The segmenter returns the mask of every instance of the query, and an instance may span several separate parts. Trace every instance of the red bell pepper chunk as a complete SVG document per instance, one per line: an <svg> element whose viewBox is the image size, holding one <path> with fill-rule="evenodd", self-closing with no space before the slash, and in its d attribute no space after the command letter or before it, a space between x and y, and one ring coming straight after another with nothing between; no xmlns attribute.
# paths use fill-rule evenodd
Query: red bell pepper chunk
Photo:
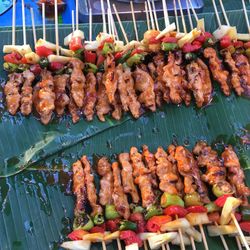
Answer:
<svg viewBox="0 0 250 250"><path fill-rule="evenodd" d="M236 212L234 214L237 221L240 222L242 218L242 215L240 213Z"/></svg>
<svg viewBox="0 0 250 250"><path fill-rule="evenodd" d="M142 247L142 241L134 231L128 230L124 230L126 231L121 231L120 234L120 239L125 241L125 245L129 245L135 243L137 243L139 247Z"/></svg>
<svg viewBox="0 0 250 250"><path fill-rule="evenodd" d="M206 39L211 38L214 36L209 32L205 32L204 34L206 38Z"/></svg>
<svg viewBox="0 0 250 250"><path fill-rule="evenodd" d="M88 51L84 51L84 56L85 62L95 64L96 62L96 60L97 56L95 52Z"/></svg>
<svg viewBox="0 0 250 250"><path fill-rule="evenodd" d="M226 35L227 36L222 37L222 39L220 41L220 47L224 49L225 48L229 47L232 43L231 42L231 38L230 37Z"/></svg>
<svg viewBox="0 0 250 250"><path fill-rule="evenodd" d="M227 194L223 195L217 198L214 203L219 207L223 207L227 199L227 198L233 196L230 194Z"/></svg>
<svg viewBox="0 0 250 250"><path fill-rule="evenodd" d="M118 230L119 228L120 219L116 219L112 220L107 220L105 224L106 224L106 227L108 231L114 232Z"/></svg>
<svg viewBox="0 0 250 250"><path fill-rule="evenodd" d="M97 59L97 66L99 66L105 61L105 57L101 54L100 54Z"/></svg>
<svg viewBox="0 0 250 250"><path fill-rule="evenodd" d="M130 215L129 220L136 223L137 224L137 228L136 233L140 233L145 232L146 228L146 223L144 219L144 216L140 213L134 213Z"/></svg>
<svg viewBox="0 0 250 250"><path fill-rule="evenodd" d="M114 39L112 37L108 37L110 38L107 38L101 42L100 46L97 48L100 50L102 50L104 46L105 43L114 43Z"/></svg>
<svg viewBox="0 0 250 250"><path fill-rule="evenodd" d="M244 221L239 223L241 229L245 232L250 233L250 221Z"/></svg>
<svg viewBox="0 0 250 250"><path fill-rule="evenodd" d="M172 220L171 216L167 215L161 215L159 216L154 216L150 218L147 222L146 227L149 232L156 232L160 231L161 224L162 225L166 223L171 221Z"/></svg>
<svg viewBox="0 0 250 250"><path fill-rule="evenodd" d="M187 207L188 214L189 213L206 213L207 212L207 208L206 207L197 205L198 206L193 206Z"/></svg>
<svg viewBox="0 0 250 250"><path fill-rule="evenodd" d="M156 37L153 37L149 39L148 44L156 44L161 43L161 39L156 39Z"/></svg>
<svg viewBox="0 0 250 250"><path fill-rule="evenodd" d="M214 222L215 222L219 223L220 219L220 215L219 212L211 212L213 213L208 213L208 215L209 221Z"/></svg>
<svg viewBox="0 0 250 250"><path fill-rule="evenodd" d="M82 240L82 237L86 234L88 234L88 232L81 229L77 229L77 230L72 231L67 237L72 240Z"/></svg>
<svg viewBox="0 0 250 250"><path fill-rule="evenodd" d="M82 40L81 37L72 37L72 38L69 44L69 49L73 51L76 51L82 48L83 48Z"/></svg>
<svg viewBox="0 0 250 250"><path fill-rule="evenodd" d="M186 216L187 212L188 213L186 209L178 205L172 205L168 207L163 210L163 213L166 215L168 215L175 218L177 216L181 218Z"/></svg>
<svg viewBox="0 0 250 250"><path fill-rule="evenodd" d="M246 49L250 48L250 42L248 42L244 43L245 50Z"/></svg>
<svg viewBox="0 0 250 250"><path fill-rule="evenodd" d="M177 41L178 41L176 37L165 36L167 37L163 37L161 41L165 43L177 43Z"/></svg>
<svg viewBox="0 0 250 250"><path fill-rule="evenodd" d="M182 49L184 53L194 52L200 49L201 48L201 44L198 42L193 44L189 43L184 44L184 47L183 45Z"/></svg>
<svg viewBox="0 0 250 250"><path fill-rule="evenodd" d="M122 52L116 52L114 56L114 59L117 60L121 58L123 54Z"/></svg>
<svg viewBox="0 0 250 250"><path fill-rule="evenodd" d="M56 71L61 69L65 66L61 63L57 62L51 62L49 67L51 71Z"/></svg>
<svg viewBox="0 0 250 250"><path fill-rule="evenodd" d="M103 227L99 226L93 226L95 227L91 228L89 232L92 233L104 233L105 231L105 229Z"/></svg>
<svg viewBox="0 0 250 250"><path fill-rule="evenodd" d="M141 49L134 49L131 53L130 57L131 56L132 56L136 54L142 54L140 53L145 52Z"/></svg>
<svg viewBox="0 0 250 250"><path fill-rule="evenodd" d="M41 57L47 57L52 54L53 54L53 51L50 49L44 46L38 46L40 47L36 47L36 54Z"/></svg>
<svg viewBox="0 0 250 250"><path fill-rule="evenodd" d="M21 64L26 63L22 61L23 59L23 58L19 53L13 52L4 56L4 61L10 63L17 64ZM26 60L25 57L24 59ZM26 62L27 64L27 61Z"/></svg>
<svg viewBox="0 0 250 250"><path fill-rule="evenodd" d="M233 46L236 48L240 48L244 46L244 43L241 41L235 41L234 43L233 41Z"/></svg>

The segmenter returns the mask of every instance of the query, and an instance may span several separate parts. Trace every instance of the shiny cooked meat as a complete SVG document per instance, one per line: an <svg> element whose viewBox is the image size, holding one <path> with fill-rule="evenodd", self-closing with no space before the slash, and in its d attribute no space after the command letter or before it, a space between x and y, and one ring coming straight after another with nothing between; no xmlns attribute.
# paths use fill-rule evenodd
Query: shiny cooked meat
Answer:
<svg viewBox="0 0 250 250"><path fill-rule="evenodd" d="M121 102L123 111L127 112L129 109L134 118L139 118L140 114L140 107L141 105L137 98L137 96L135 92L134 80L132 76L131 70L129 68L123 69L123 65L119 64L116 69L118 76L118 88Z"/></svg>
<svg viewBox="0 0 250 250"><path fill-rule="evenodd" d="M195 192L198 192L203 203L209 203L210 201L208 197L208 192L206 187L204 183L202 182L198 166L192 154L192 153L182 146L177 146L175 152L175 158L177 162L177 165L179 173L184 177L184 190L185 194L191 194Z"/></svg>
<svg viewBox="0 0 250 250"><path fill-rule="evenodd" d="M97 93L96 89L97 81L95 76L94 73L91 72L86 75L86 85L84 103L83 108L83 112L86 117L87 121L89 121L93 120L93 118L95 111L95 106L97 99Z"/></svg>
<svg viewBox="0 0 250 250"><path fill-rule="evenodd" d="M120 97L118 93L116 93L114 98L115 98L112 104L113 108L113 110L111 114L114 119L119 120L121 119L122 115L122 109Z"/></svg>
<svg viewBox="0 0 250 250"><path fill-rule="evenodd" d="M213 78L217 81L221 88L221 89L226 96L229 96L230 94L230 88L228 83L229 79L229 72L224 69L222 62L218 57L215 49L211 47L209 47L204 50L204 57L208 59L209 61L209 67L212 73Z"/></svg>
<svg viewBox="0 0 250 250"><path fill-rule="evenodd" d="M21 105L20 109L22 114L24 115L28 115L32 112L33 100L33 91L32 84L35 78L35 76L31 71L27 70L23 72L24 83L21 89Z"/></svg>
<svg viewBox="0 0 250 250"><path fill-rule="evenodd" d="M85 182L87 193L88 200L92 209L92 211L91 215L94 216L98 214L102 214L102 207L98 204L96 190L94 181L94 177L91 171L91 166L86 156L82 156L81 161L84 170Z"/></svg>
<svg viewBox="0 0 250 250"><path fill-rule="evenodd" d="M123 188L125 193L130 194L134 203L138 203L140 199L137 188L134 183L133 174L133 168L130 161L129 153L120 153L118 157L120 163L122 167L121 173Z"/></svg>
<svg viewBox="0 0 250 250"><path fill-rule="evenodd" d="M101 177L100 182L99 200L100 204L104 206L108 204L113 204L113 200L112 197L114 186L114 182L112 170L111 165L107 158L106 157L102 157L98 162L97 167L97 172L100 177Z"/></svg>
<svg viewBox="0 0 250 250"><path fill-rule="evenodd" d="M118 162L113 162L112 165L113 174L114 178L114 189L112 197L114 202L115 207L117 211L124 219L128 219L130 216L130 209L126 194L124 192L121 180L121 173L120 171Z"/></svg>
<svg viewBox="0 0 250 250"><path fill-rule="evenodd" d="M79 121L80 117L80 111L76 104L75 103L74 99L72 98L74 97L70 97L69 103L68 106L69 112L72 118L73 123L77 123Z"/></svg>
<svg viewBox="0 0 250 250"><path fill-rule="evenodd" d="M81 61L78 59L75 58L71 60L72 70L70 81L70 92L73 99L76 105L80 108L83 106L84 98L85 81L86 81L85 77L82 71L84 66L82 61Z"/></svg>
<svg viewBox="0 0 250 250"><path fill-rule="evenodd" d="M78 160L72 165L73 175L73 192L76 197L75 214L80 214L78 213L85 210L86 196L86 191L84 173L82 164L80 160Z"/></svg>
<svg viewBox="0 0 250 250"><path fill-rule="evenodd" d="M135 89L140 93L138 99L139 102L147 108L151 110L151 111L155 111L156 109L155 97L154 88L154 82L151 76L145 71L137 67L133 74L135 81Z"/></svg>
<svg viewBox="0 0 250 250"><path fill-rule="evenodd" d="M240 72L238 68L237 69L236 64L230 52L231 51L225 50L223 54L224 58L224 62L227 64L230 69L230 81L232 86L237 94L238 95L240 96L244 91L244 90L241 85Z"/></svg>
<svg viewBox="0 0 250 250"><path fill-rule="evenodd" d="M66 87L68 83L69 77L69 75L65 74L61 75L58 75L54 76L54 91L56 96L55 103L55 110L58 116L62 116L64 114L66 106L69 104L70 100L70 99L66 93Z"/></svg>
<svg viewBox="0 0 250 250"><path fill-rule="evenodd" d="M12 115L15 115L19 108L21 99L20 91L20 87L23 82L23 75L20 73L13 73L9 75L9 79L7 82L4 87L4 92L6 99L7 108L8 112Z"/></svg>
<svg viewBox="0 0 250 250"><path fill-rule="evenodd" d="M44 70L41 75L42 75L42 81L38 82L34 88L33 97L33 102L37 112L40 115L41 121L44 125L48 124L51 119L53 112L55 108L55 99L56 97L54 91L54 85L53 78L50 71Z"/></svg>

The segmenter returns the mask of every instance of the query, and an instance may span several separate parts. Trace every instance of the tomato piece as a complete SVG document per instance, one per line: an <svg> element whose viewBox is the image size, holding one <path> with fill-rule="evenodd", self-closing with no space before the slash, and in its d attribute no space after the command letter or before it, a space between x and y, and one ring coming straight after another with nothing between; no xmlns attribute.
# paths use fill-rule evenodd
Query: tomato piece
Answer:
<svg viewBox="0 0 250 250"><path fill-rule="evenodd" d="M207 208L203 206L199 205L195 206L193 206L187 207L188 214L189 213L206 213L207 212Z"/></svg>
<svg viewBox="0 0 250 250"><path fill-rule="evenodd" d="M99 66L105 61L105 57L101 54L100 54L97 59L97 66Z"/></svg>
<svg viewBox="0 0 250 250"><path fill-rule="evenodd" d="M80 229L78 229L71 232L68 236L66 236L72 240L82 240L82 237L87 234L88 234L88 232L84 230Z"/></svg>
<svg viewBox="0 0 250 250"><path fill-rule="evenodd" d="M148 44L156 44L161 43L161 39L156 39L156 37L151 37L148 42Z"/></svg>
<svg viewBox="0 0 250 250"><path fill-rule="evenodd" d="M140 49L135 49L131 52L130 56L132 56L136 54L140 54L144 52L144 50Z"/></svg>
<svg viewBox="0 0 250 250"><path fill-rule="evenodd" d="M171 216L167 215L162 215L158 216L154 216L150 218L147 222L146 227L149 232L156 232L160 231L160 229L161 225L171 221L172 220Z"/></svg>
<svg viewBox="0 0 250 250"><path fill-rule="evenodd" d="M250 41L245 43L244 42L244 46L246 49L250 48Z"/></svg>
<svg viewBox="0 0 250 250"><path fill-rule="evenodd" d="M124 230L126 231L121 231L120 234L120 239L123 240L124 240L126 246L134 243L137 243L139 247L142 247L142 241L134 231L128 230Z"/></svg>
<svg viewBox="0 0 250 250"><path fill-rule="evenodd" d="M52 54L53 54L53 51L50 49L44 46L38 46L40 47L36 47L36 54L41 57L47 57Z"/></svg>
<svg viewBox="0 0 250 250"><path fill-rule="evenodd" d="M123 53L121 52L116 52L114 56L115 61L116 60L120 59L123 55Z"/></svg>
<svg viewBox="0 0 250 250"><path fill-rule="evenodd" d="M184 53L194 52L200 49L201 47L201 46L200 42L198 42L194 44L188 43L184 44L184 47L183 45L182 49Z"/></svg>
<svg viewBox="0 0 250 250"><path fill-rule="evenodd" d="M219 207L223 207L227 199L227 198L233 196L230 194L225 194L221 196L216 199L214 203Z"/></svg>
<svg viewBox="0 0 250 250"><path fill-rule="evenodd" d="M234 214L237 221L240 222L242 219L242 215L240 213L236 212Z"/></svg>
<svg viewBox="0 0 250 250"><path fill-rule="evenodd" d="M163 37L161 41L165 43L177 43L178 39L176 37L166 36L167 37Z"/></svg>
<svg viewBox="0 0 250 250"><path fill-rule="evenodd" d="M104 233L105 231L105 229L103 227L99 226L95 226L91 228L89 232L92 233Z"/></svg>
<svg viewBox="0 0 250 250"><path fill-rule="evenodd" d="M20 64L24 63L22 61L23 57L18 53L14 52L11 53L4 56L4 61L10 63L16 64ZM27 62L23 64L25 64L28 62L26 61ZM25 57L24 59L26 60Z"/></svg>
<svg viewBox="0 0 250 250"><path fill-rule="evenodd" d="M97 56L95 52L88 51L84 51L84 56L85 62L95 64L96 62L96 60Z"/></svg>
<svg viewBox="0 0 250 250"><path fill-rule="evenodd" d="M240 48L244 46L244 43L241 41L235 41L234 40L233 45L235 48Z"/></svg>
<svg viewBox="0 0 250 250"><path fill-rule="evenodd" d="M35 75L40 75L40 74L42 70L39 64L35 64L30 66L30 71Z"/></svg>
<svg viewBox="0 0 250 250"><path fill-rule="evenodd" d="M134 213L130 215L129 220L136 223L137 224L137 228L136 233L140 233L145 232L146 226L146 222L145 222L143 214L142 214L138 212L136 213Z"/></svg>
<svg viewBox="0 0 250 250"><path fill-rule="evenodd" d="M220 215L219 212L211 212L213 213L208 213L208 217L211 222L215 222L219 223L220 219Z"/></svg>
<svg viewBox="0 0 250 250"><path fill-rule="evenodd" d="M244 232L250 233L250 221L242 221L244 222L240 222L239 224L241 228Z"/></svg>
<svg viewBox="0 0 250 250"><path fill-rule="evenodd" d="M197 41L201 43L202 45L207 39L205 35L205 34L202 34L193 41Z"/></svg>
<svg viewBox="0 0 250 250"><path fill-rule="evenodd" d="M136 213L132 213L129 218L130 221L135 222L144 220L144 218L142 214L138 212Z"/></svg>
<svg viewBox="0 0 250 250"><path fill-rule="evenodd" d="M230 37L226 35L227 36L222 37L222 39L220 41L220 47L223 48L223 49L228 47L232 44L231 41Z"/></svg>
<svg viewBox="0 0 250 250"><path fill-rule="evenodd" d="M52 71L56 71L61 69L65 66L61 63L57 62L51 62L49 66L50 70Z"/></svg>
<svg viewBox="0 0 250 250"><path fill-rule="evenodd" d="M186 209L178 205L172 205L168 207L163 210L163 213L166 215L168 215L175 218L175 216L177 216L181 218L186 216L187 212L188 213Z"/></svg>
<svg viewBox="0 0 250 250"><path fill-rule="evenodd" d="M119 228L120 219L115 219L111 220L107 220L105 224L106 224L106 227L108 231L114 232L118 230Z"/></svg>
<svg viewBox="0 0 250 250"><path fill-rule="evenodd" d="M204 32L204 34L206 38L206 39L211 38L214 36L209 32Z"/></svg>
<svg viewBox="0 0 250 250"><path fill-rule="evenodd" d="M111 37L109 37L107 38L101 42L100 46L97 48L100 50L102 50L104 46L105 43L114 43L114 39Z"/></svg>
<svg viewBox="0 0 250 250"><path fill-rule="evenodd" d="M77 51L79 49L83 48L82 40L81 37L72 37L72 38L69 44L69 49L73 51Z"/></svg>

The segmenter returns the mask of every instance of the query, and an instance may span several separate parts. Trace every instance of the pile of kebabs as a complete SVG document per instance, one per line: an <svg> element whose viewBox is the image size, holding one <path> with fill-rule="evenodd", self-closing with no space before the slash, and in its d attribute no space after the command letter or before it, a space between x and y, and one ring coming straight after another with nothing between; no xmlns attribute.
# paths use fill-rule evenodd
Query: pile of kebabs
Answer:
<svg viewBox="0 0 250 250"><path fill-rule="evenodd" d="M140 152L136 147L132 147L129 153L121 153L117 156L117 160L111 163L107 157L100 158L94 168L85 155L72 165L73 175L73 192L76 198L76 203L74 213L73 231L67 236L72 240L97 242L106 242L116 239L123 239L126 245L136 244L141 248L143 241L148 241L151 249L156 249L169 242L181 245L180 235L183 243L189 245L191 240L202 241L201 233L193 227L205 224L215 224L207 227L210 236L219 236L225 234L239 235L236 227L231 221L231 214L236 214L242 228L246 231L250 229L250 216L246 214L249 210L247 198L250 194L250 190L244 183L245 177L238 158L232 146L225 146L224 150L220 157L205 141L199 141L191 152L183 146L170 145L166 150L160 146L155 153L150 152L145 144ZM241 210L236 213L235 209L241 205ZM98 186L94 174L99 176ZM174 233L181 229L181 235Z"/></svg>

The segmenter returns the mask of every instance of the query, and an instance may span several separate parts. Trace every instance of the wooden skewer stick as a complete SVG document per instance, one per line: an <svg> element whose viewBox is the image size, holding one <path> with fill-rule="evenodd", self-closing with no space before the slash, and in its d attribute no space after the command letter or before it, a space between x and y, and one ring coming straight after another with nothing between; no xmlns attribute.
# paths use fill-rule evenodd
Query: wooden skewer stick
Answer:
<svg viewBox="0 0 250 250"><path fill-rule="evenodd" d="M144 2L145 8L146 17L147 25L147 30L150 30L150 25L149 16L147 2L146 1Z"/></svg>
<svg viewBox="0 0 250 250"><path fill-rule="evenodd" d="M74 11L73 9L71 14L72 18L72 33L74 33L75 29L75 18Z"/></svg>
<svg viewBox="0 0 250 250"><path fill-rule="evenodd" d="M180 228L178 228L178 233L180 237L181 249L184 250L185 250L185 245L183 240L183 236L182 232ZM175 219L178 219L178 217L176 214Z"/></svg>
<svg viewBox="0 0 250 250"><path fill-rule="evenodd" d="M191 1L192 0L188 0L189 4L191 8L196 21L197 23L198 21L198 17Z"/></svg>
<svg viewBox="0 0 250 250"><path fill-rule="evenodd" d="M133 1L130 1L131 12L133 21L134 28L136 40L139 41L139 38L138 33L136 20L134 10Z"/></svg>
<svg viewBox="0 0 250 250"><path fill-rule="evenodd" d="M45 15L45 3L42 3L42 17L43 31L43 39L46 40L46 33L45 18L46 18Z"/></svg>
<svg viewBox="0 0 250 250"><path fill-rule="evenodd" d="M114 10L119 24L125 40L127 44L128 43L129 43L126 32L125 31L123 26L119 15L116 8L115 4L112 5Z"/></svg>
<svg viewBox="0 0 250 250"><path fill-rule="evenodd" d="M54 4L55 16L55 29L56 45L56 54L59 55L59 41L58 26L58 0L55 0Z"/></svg>
<svg viewBox="0 0 250 250"><path fill-rule="evenodd" d="M107 248L104 240L102 240L102 248L103 250L107 250Z"/></svg>
<svg viewBox="0 0 250 250"><path fill-rule="evenodd" d="M164 17L165 27L169 26L170 24L169 20L168 11L167 7L166 0L162 0L162 2Z"/></svg>
<svg viewBox="0 0 250 250"><path fill-rule="evenodd" d="M199 224L199 227L202 237L205 250L208 250L209 249L206 237L203 226L201 225L203 224Z"/></svg>
<svg viewBox="0 0 250 250"><path fill-rule="evenodd" d="M213 5L216 17L219 27L220 29L222 25L220 19L218 12L217 7L215 3L215 0L212 0Z"/></svg>
<svg viewBox="0 0 250 250"><path fill-rule="evenodd" d="M107 0L108 7L107 11L108 17L108 33L111 34L112 34L112 30L111 23L112 25L111 16L109 12L111 12L111 7L110 2L111 1Z"/></svg>
<svg viewBox="0 0 250 250"><path fill-rule="evenodd" d="M249 246L243 233L235 216L233 212L231 215L231 217L238 231L240 237L244 245L247 250L250 250Z"/></svg>
<svg viewBox="0 0 250 250"><path fill-rule="evenodd" d="M76 25L76 30L79 30L79 0L76 0L76 15L75 13L76 19L76 23L75 21Z"/></svg>
<svg viewBox="0 0 250 250"><path fill-rule="evenodd" d="M111 17L112 21L112 27L114 31L113 33L117 41L118 40L119 42L120 39L119 38L118 31L117 31L114 19L112 12L110 12L111 14L112 19Z"/></svg>
<svg viewBox="0 0 250 250"><path fill-rule="evenodd" d="M166 245L167 250L170 250L170 247L168 242Z"/></svg>
<svg viewBox="0 0 250 250"><path fill-rule="evenodd" d="M192 250L196 250L196 247L193 236L191 236L189 237L191 242Z"/></svg>
<svg viewBox="0 0 250 250"><path fill-rule="evenodd" d="M24 0L22 0L22 18L23 32L23 44L26 45L26 28L25 13L25 9Z"/></svg>
<svg viewBox="0 0 250 250"><path fill-rule="evenodd" d="M92 41L92 8L89 8L89 41Z"/></svg>
<svg viewBox="0 0 250 250"><path fill-rule="evenodd" d="M174 10L175 19L177 28L177 33L179 33L180 32L179 23L177 12L176 4L175 0L173 0Z"/></svg>
<svg viewBox="0 0 250 250"><path fill-rule="evenodd" d="M220 235L221 240L223 244L225 250L229 250L229 248L223 235ZM217 222L213 223L217 226L218 226L218 223Z"/></svg>
<svg viewBox="0 0 250 250"><path fill-rule="evenodd" d="M239 238L239 236L237 236L235 237L238 249L238 250L242 250L242 247L241 242Z"/></svg>
<svg viewBox="0 0 250 250"><path fill-rule="evenodd" d="M157 31L158 29L159 31L159 26L158 19L156 11L155 4L154 0L151 0L152 2L153 13L155 21Z"/></svg>
<svg viewBox="0 0 250 250"><path fill-rule="evenodd" d="M106 22L106 18L105 13L104 4L103 0L101 0L101 6L102 12L103 26L103 32L106 33L107 33Z"/></svg>
<svg viewBox="0 0 250 250"><path fill-rule="evenodd" d="M32 25L33 37L34 41L34 45L35 45L37 40L36 33L35 24L34 17L34 13L33 8L30 8L31 17Z"/></svg>
<svg viewBox="0 0 250 250"><path fill-rule="evenodd" d="M187 32L187 30L184 16L181 2L182 1L178 0L178 2L180 10L182 21L183 26L184 30L185 35Z"/></svg>
<svg viewBox="0 0 250 250"><path fill-rule="evenodd" d="M119 238L117 238L117 242L118 250L122 250L121 242Z"/></svg>
<svg viewBox="0 0 250 250"><path fill-rule="evenodd" d="M144 242L143 240L143 246L144 250L149 250L148 247L146 239Z"/></svg>
<svg viewBox="0 0 250 250"><path fill-rule="evenodd" d="M153 15L151 5L149 0L147 0L149 13L150 18L151 22L151 26L154 31L155 29L155 27Z"/></svg>
<svg viewBox="0 0 250 250"><path fill-rule="evenodd" d="M230 24L225 10L222 0L219 0L223 15L225 19L227 25L230 26Z"/></svg>
<svg viewBox="0 0 250 250"><path fill-rule="evenodd" d="M15 45L15 39L16 41L15 35L16 19L16 0L13 0L13 5L12 20L12 45Z"/></svg>
<svg viewBox="0 0 250 250"><path fill-rule="evenodd" d="M189 6L188 0L186 0L186 4L188 16L191 30L193 30L193 28L194 28L192 19Z"/></svg>
<svg viewBox="0 0 250 250"><path fill-rule="evenodd" d="M244 0L242 0L243 9L245 17L245 19L247 24L249 35L250 33L250 27L249 20L247 12L246 7Z"/></svg>

